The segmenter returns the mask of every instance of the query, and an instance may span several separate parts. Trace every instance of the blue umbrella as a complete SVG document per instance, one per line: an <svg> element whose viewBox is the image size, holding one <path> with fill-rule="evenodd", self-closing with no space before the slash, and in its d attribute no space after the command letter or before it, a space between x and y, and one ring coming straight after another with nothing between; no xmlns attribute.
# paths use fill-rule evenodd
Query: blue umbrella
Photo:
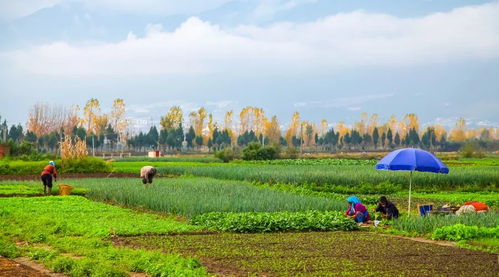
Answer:
<svg viewBox="0 0 499 277"><path fill-rule="evenodd" d="M410 171L409 184L409 202L408 213L410 213L412 181L412 171L419 171L448 174L449 170L448 167L439 159L433 154L427 151L415 148L403 148L391 152L379 161L376 165L376 169L381 170L401 170Z"/></svg>

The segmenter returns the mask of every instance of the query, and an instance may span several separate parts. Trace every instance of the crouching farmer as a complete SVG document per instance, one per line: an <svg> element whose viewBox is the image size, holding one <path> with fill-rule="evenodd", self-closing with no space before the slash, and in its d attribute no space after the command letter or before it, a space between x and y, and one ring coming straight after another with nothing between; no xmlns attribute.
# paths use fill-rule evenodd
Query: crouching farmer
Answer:
<svg viewBox="0 0 499 277"><path fill-rule="evenodd" d="M140 176L142 179L143 184L152 184L153 178L156 174L157 172L155 168L151 166L146 166L142 167L140 172Z"/></svg>
<svg viewBox="0 0 499 277"><path fill-rule="evenodd" d="M57 175L54 161L50 161L48 165L44 167L41 173L41 178L43 185L44 196L45 195L50 195L53 184L52 185L52 180L57 181ZM48 189L48 194L47 191L47 187Z"/></svg>
<svg viewBox="0 0 499 277"><path fill-rule="evenodd" d="M347 198L348 206L348 208L344 215L355 220L355 222L360 223L365 223L370 220L370 216L365 206L361 203L360 199L355 196L351 196Z"/></svg>
<svg viewBox="0 0 499 277"><path fill-rule="evenodd" d="M399 212L395 205L384 196L381 196L379 200L378 205L374 211L377 212L381 212L382 219L383 218L388 219L395 219L399 217Z"/></svg>

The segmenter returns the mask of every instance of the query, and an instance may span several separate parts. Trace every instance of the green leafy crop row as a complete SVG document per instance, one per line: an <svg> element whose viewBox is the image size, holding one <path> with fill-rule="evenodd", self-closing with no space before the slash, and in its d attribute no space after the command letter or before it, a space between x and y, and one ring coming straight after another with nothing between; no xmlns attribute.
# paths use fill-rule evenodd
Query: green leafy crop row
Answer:
<svg viewBox="0 0 499 277"><path fill-rule="evenodd" d="M459 216L450 215L440 216L427 216L423 217L419 216L404 216L400 217L396 220L393 220L392 224L393 228L404 232L421 235L431 235L437 228L458 224L463 224L468 226L491 227L495 227L499 225L499 215L495 212L488 212L490 213L476 214L466 214Z"/></svg>
<svg viewBox="0 0 499 277"><path fill-rule="evenodd" d="M456 224L454 225L446 226L438 228L434 230L432 235L432 239L456 241L477 239L486 238L499 238L499 226L493 227L486 227L470 226L462 224Z"/></svg>
<svg viewBox="0 0 499 277"><path fill-rule="evenodd" d="M302 212L276 212L270 213L266 212L230 213L222 213L218 212L208 213L196 216L190 219L191 224L201 225L215 230L245 233L259 233L270 232L293 231L332 231L341 230L348 231L358 229L358 224L352 220L343 216L340 212L322 211L306 211Z"/></svg>

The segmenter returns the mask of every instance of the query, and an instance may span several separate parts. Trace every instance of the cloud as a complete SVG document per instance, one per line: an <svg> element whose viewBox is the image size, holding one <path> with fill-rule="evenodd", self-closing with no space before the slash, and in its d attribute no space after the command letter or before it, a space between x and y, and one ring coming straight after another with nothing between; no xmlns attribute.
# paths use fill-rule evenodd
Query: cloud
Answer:
<svg viewBox="0 0 499 277"><path fill-rule="evenodd" d="M317 0L261 0L252 11L249 16L250 18L257 19L269 19L273 17L276 13L292 9L302 5L317 2Z"/></svg>
<svg viewBox="0 0 499 277"><path fill-rule="evenodd" d="M42 9L52 7L64 3L73 3L78 2L82 3L89 8L110 10L136 14L172 15L180 14L184 14L188 15L195 14L218 7L233 0L184 0L180 1L174 0L144 0L140 1L134 0L0 0L0 19L9 20L28 16Z"/></svg>
<svg viewBox="0 0 499 277"><path fill-rule="evenodd" d="M304 107L308 105L308 102L296 102L298 103L294 103L294 107Z"/></svg>
<svg viewBox="0 0 499 277"><path fill-rule="evenodd" d="M475 117L465 117L464 119L468 128L497 128L498 125L499 127L499 123L488 120L479 119ZM437 124L442 126L449 130L456 127L456 122L463 117L453 116L450 117L438 117L434 120L432 121L426 122L422 125L425 127L430 126Z"/></svg>
<svg viewBox="0 0 499 277"><path fill-rule="evenodd" d="M305 23L278 23L264 27L248 25L234 28L223 28L192 16L172 32L163 31L156 25L147 26L144 37L138 37L131 32L125 40L115 43L101 43L89 45L74 45L61 41L1 54L2 63L12 65L13 70L44 75L67 76L121 76L218 73L235 72L240 74L307 73L341 70L345 68L409 66L458 61L499 58L499 1L488 4L458 8L446 13L437 13L415 18L401 18L384 14L378 14L359 11L332 15L316 21Z"/></svg>
<svg viewBox="0 0 499 277"><path fill-rule="evenodd" d="M423 126L438 125L440 125L444 127L449 129L455 127L457 120L461 118L456 116L452 116L450 117L438 117L433 121L423 124ZM466 125L470 125L471 121L471 119L469 118L465 118L466 122Z"/></svg>
<svg viewBox="0 0 499 277"><path fill-rule="evenodd" d="M393 96L393 94L372 94L370 95L366 95L346 97L339 97L332 99L327 100L302 102L298 102L293 105L296 107L305 107L314 108L318 107L325 108L346 108L351 111L356 111L361 109L361 107L356 105L363 104L375 100L385 99Z"/></svg>
<svg viewBox="0 0 499 277"><path fill-rule="evenodd" d="M58 4L62 2L62 0L0 0L0 20L8 20L26 16L30 15L40 10L45 8L49 8Z"/></svg>
<svg viewBox="0 0 499 277"><path fill-rule="evenodd" d="M161 115L162 116L168 112L170 108L174 106L178 106L182 109L184 113L188 113L195 110L200 109L201 105L192 102L180 100L174 100L170 101L155 102L148 104L131 104L128 108L132 115L148 114L157 116Z"/></svg>
<svg viewBox="0 0 499 277"><path fill-rule="evenodd" d="M222 100L220 101L208 101L206 102L206 106L213 106L217 108L218 109L223 109L228 107L233 104L235 104L235 102L230 100Z"/></svg>
<svg viewBox="0 0 499 277"><path fill-rule="evenodd" d="M497 126L497 124L495 124L488 120L480 120L482 121L478 121L477 124L479 126L486 127L490 127Z"/></svg>
<svg viewBox="0 0 499 277"><path fill-rule="evenodd" d="M189 127L189 113L197 110L202 107L206 108L209 114L212 114L215 121L219 123L223 122L225 113L231 109L228 108L238 103L230 100L208 101L201 103L182 100L171 100L169 101L165 101L146 104L134 104L127 106L128 119L130 120L132 129L146 131L153 125L158 125L161 117L167 113L171 107L178 106L182 109L184 118L184 127Z"/></svg>
<svg viewBox="0 0 499 277"><path fill-rule="evenodd" d="M127 12L137 14L159 14L163 15L186 14L188 15L195 14L218 7L233 0L180 0L182 1L174 0L144 0L140 1L134 0L78 0L84 2L88 7L102 8Z"/></svg>

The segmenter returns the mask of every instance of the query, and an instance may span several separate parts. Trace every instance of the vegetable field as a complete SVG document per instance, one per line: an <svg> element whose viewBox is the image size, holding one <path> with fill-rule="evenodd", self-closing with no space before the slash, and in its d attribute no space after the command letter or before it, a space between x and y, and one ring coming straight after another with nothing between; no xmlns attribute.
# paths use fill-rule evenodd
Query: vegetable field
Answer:
<svg viewBox="0 0 499 277"><path fill-rule="evenodd" d="M308 159L219 163L216 159L202 157L156 159L134 158L104 163L111 172L100 177L67 179L61 170L60 182L74 187L72 196L58 196L58 183L54 183L53 196L43 196L38 174L15 180L0 179L0 256L11 258L26 257L52 271L74 276L126 276L140 273L148 276L267 275L287 276L362 275L416 275L420 276L451 275L476 272L497 273L496 255L499 251L498 171L494 161L456 161L449 175L415 172L414 177L414 191L411 215L406 214L408 172L390 172L374 170L374 160ZM351 194L358 195L370 212L374 209L380 196L385 195L399 207L401 218L391 221L381 220L379 227L359 224L342 215L347 207L345 200ZM416 204L458 205L471 200L482 201L492 208L487 214L446 215L423 217L417 215ZM155 165L160 174L151 185L142 185L137 172L145 165ZM6 162L4 168L13 169L21 177L23 172L31 173L38 169L38 162ZM376 214L372 213L373 218L382 219ZM416 242L407 238L418 237ZM81 174L67 176L86 177ZM456 259L447 259L452 254Z"/></svg>
<svg viewBox="0 0 499 277"><path fill-rule="evenodd" d="M161 250L195 257L205 264L209 272L225 276L271 275L276 276L382 276L459 276L481 272L481 276L495 276L498 269L497 255L452 247L423 243L405 239L374 235L367 232L353 231L355 232L337 232L319 233L315 232L297 233L249 234L222 233L213 235L194 235L170 237L161 236L129 237L119 239L119 245Z"/></svg>
<svg viewBox="0 0 499 277"><path fill-rule="evenodd" d="M370 165L331 166L325 165L274 165L252 164L243 164L230 166L216 165L170 165L157 168L161 175L180 175L184 174L230 180L242 180L266 183L281 183L298 185L311 184L333 190L335 186L346 186L377 185L383 183L388 183L400 185L404 187L408 187L408 172L399 172L374 170L374 166ZM415 173L413 177L414 186L416 190L454 190L458 189L465 190L498 190L499 170L495 167L482 167L478 168L453 168L448 175L419 172Z"/></svg>
<svg viewBox="0 0 499 277"><path fill-rule="evenodd" d="M137 186L137 179L93 179L74 180L71 184L88 189L88 197L94 200L106 202L112 202L132 207L144 207L152 210L185 216L191 216L211 212L242 212L253 211L258 212L320 210L340 210L344 209L344 203L339 201L325 198L300 195L282 192L268 188L259 188L245 182L226 181L208 178L191 178L163 179L159 178L152 186L145 187Z"/></svg>

